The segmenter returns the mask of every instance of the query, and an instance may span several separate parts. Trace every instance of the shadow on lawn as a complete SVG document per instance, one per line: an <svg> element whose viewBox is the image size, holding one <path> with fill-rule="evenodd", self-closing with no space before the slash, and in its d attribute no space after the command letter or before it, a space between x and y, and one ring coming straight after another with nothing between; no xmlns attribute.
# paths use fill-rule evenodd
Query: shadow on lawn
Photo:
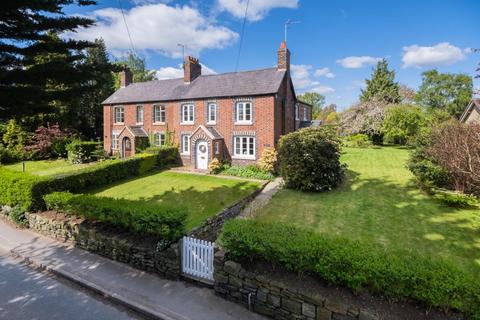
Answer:
<svg viewBox="0 0 480 320"><path fill-rule="evenodd" d="M419 190L413 179L405 184L394 183L386 177L374 178L361 178L358 172L348 170L346 181L336 189L330 192L322 193L304 193L298 197L298 201L306 201L305 209L315 216L310 223L311 227L328 232L351 233L353 238L361 239L366 238L388 246L401 247L403 242L406 249L441 256L449 256L449 260L457 256L463 261L456 261L457 265L468 264L467 268L480 275L480 208L457 209L445 205ZM305 221L297 221L298 225L305 225ZM326 223L331 224L325 228L321 225ZM300 209L303 205L299 205L296 210Z"/></svg>

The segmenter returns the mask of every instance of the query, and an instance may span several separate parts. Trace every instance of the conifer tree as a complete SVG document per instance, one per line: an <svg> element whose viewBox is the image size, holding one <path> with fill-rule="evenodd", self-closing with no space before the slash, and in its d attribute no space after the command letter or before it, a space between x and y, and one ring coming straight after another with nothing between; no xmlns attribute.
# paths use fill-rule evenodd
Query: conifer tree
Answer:
<svg viewBox="0 0 480 320"><path fill-rule="evenodd" d="M361 102L369 101L373 99L377 99L383 101L387 103L398 103L401 101L401 97L399 93L399 84L395 80L395 71L388 69L388 63L386 59L382 59L382 60L378 62L372 73L371 79L366 79L366 83L367 85L365 89L362 89L360 98Z"/></svg>

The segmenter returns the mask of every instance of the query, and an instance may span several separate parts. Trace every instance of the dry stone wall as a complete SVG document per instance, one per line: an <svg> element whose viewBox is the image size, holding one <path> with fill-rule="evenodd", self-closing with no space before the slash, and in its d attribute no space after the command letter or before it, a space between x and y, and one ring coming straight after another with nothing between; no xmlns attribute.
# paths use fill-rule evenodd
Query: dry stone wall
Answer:
<svg viewBox="0 0 480 320"><path fill-rule="evenodd" d="M165 248L159 248L156 243L148 244L139 244L119 235L113 235L85 222L84 219L73 217L67 217L61 214L52 212L45 213L31 213L27 215L30 228L34 231L61 241L73 243L77 247L104 256L113 260L128 264L138 269L156 273L164 277L177 280L180 276L180 249L177 243L172 244Z"/></svg>
<svg viewBox="0 0 480 320"><path fill-rule="evenodd" d="M293 289L282 283L272 279L264 275L257 275L246 270L239 263L226 259L225 252L221 250L215 254L214 269L214 285L215 293L224 298L244 305L253 311L263 315L277 319L286 320L294 319L317 320L374 320L379 318L362 310L343 304L331 301L320 295L316 294L311 294Z"/></svg>

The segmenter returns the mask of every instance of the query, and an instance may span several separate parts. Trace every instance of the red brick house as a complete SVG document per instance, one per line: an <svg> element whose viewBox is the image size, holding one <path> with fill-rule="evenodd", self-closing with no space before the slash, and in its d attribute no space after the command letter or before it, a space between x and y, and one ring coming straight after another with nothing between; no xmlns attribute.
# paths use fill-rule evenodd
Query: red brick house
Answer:
<svg viewBox="0 0 480 320"><path fill-rule="evenodd" d="M278 67L250 71L209 75L202 75L200 61L191 57L186 58L184 64L184 78L152 81L141 83L132 83L132 77L128 70L121 73L121 88L104 101L104 147L107 152L118 153L123 156L133 155L141 140L149 139L154 145L161 146L169 138L179 146L181 157L184 165L197 169L207 169L209 163L214 157L220 160L226 159L235 164L245 164L257 161L266 147L275 147L281 135L294 131L311 120L311 106L298 103L290 75L290 53L283 42L278 51Z"/></svg>

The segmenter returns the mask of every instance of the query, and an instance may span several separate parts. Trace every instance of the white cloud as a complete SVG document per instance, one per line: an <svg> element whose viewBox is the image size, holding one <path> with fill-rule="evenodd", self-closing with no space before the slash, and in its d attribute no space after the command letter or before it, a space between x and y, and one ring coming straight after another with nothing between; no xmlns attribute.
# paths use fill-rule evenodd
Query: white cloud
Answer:
<svg viewBox="0 0 480 320"><path fill-rule="evenodd" d="M404 68L411 67L417 67L437 65L449 65L464 59L466 51L454 46L447 42L443 42L433 46L422 46L414 45L403 47L403 53L402 60Z"/></svg>
<svg viewBox="0 0 480 320"><path fill-rule="evenodd" d="M238 34L228 28L214 24L196 9L186 5L173 7L161 3L134 7L130 10L125 12L125 16L136 50L153 50L171 57L181 57L181 50L176 44L181 43L187 44L187 53L197 55L202 50L208 48L224 48L237 40ZM67 34L72 38L86 40L102 37L111 53L120 54L131 48L121 11L115 8L107 8L94 11L90 16L96 20L96 25L89 28L79 28L76 33Z"/></svg>
<svg viewBox="0 0 480 320"><path fill-rule="evenodd" d="M323 76L327 78L334 78L335 76L336 75L332 73L329 68L325 67L326 68L317 69L314 74L317 77L321 77Z"/></svg>
<svg viewBox="0 0 480 320"><path fill-rule="evenodd" d="M367 65L373 65L375 64L383 58L368 56L349 56L351 57L346 57L342 59L337 60L336 62L345 68L354 69L362 68L363 67Z"/></svg>
<svg viewBox="0 0 480 320"><path fill-rule="evenodd" d="M148 4L165 3L169 3L173 0L130 0L131 3L135 5L144 5Z"/></svg>
<svg viewBox="0 0 480 320"><path fill-rule="evenodd" d="M320 84L316 81L313 81L311 78L310 72L313 66L309 65L298 65L292 64L291 66L292 80L294 84L295 87L301 89L315 85L316 85Z"/></svg>
<svg viewBox="0 0 480 320"><path fill-rule="evenodd" d="M171 79L179 78L183 78L184 73L183 72L182 64L178 64L178 68L172 67L162 67L158 70L156 72L156 77L158 80ZM216 74L217 72L203 64L201 64L202 66L202 75L205 75Z"/></svg>
<svg viewBox="0 0 480 320"><path fill-rule="evenodd" d="M326 94L336 92L333 88L326 86L320 84L320 82L312 79L312 73L313 67L310 65L304 65L306 64L298 65L292 64L291 66L292 80L294 85L298 92L302 92L311 91L316 92L322 94ZM317 70L316 69L315 74Z"/></svg>
<svg viewBox="0 0 480 320"><path fill-rule="evenodd" d="M267 15L269 11L275 8L288 8L292 9L297 8L299 0L250 0L250 1L247 13L247 20L252 21L257 21L263 19ZM246 4L247 6L247 0L218 0L218 6L221 11L226 11L238 18L243 18L245 14Z"/></svg>
<svg viewBox="0 0 480 320"><path fill-rule="evenodd" d="M332 88L327 86L316 86L318 87L313 87L310 91L316 92L320 94L326 94L335 92L335 89Z"/></svg>

